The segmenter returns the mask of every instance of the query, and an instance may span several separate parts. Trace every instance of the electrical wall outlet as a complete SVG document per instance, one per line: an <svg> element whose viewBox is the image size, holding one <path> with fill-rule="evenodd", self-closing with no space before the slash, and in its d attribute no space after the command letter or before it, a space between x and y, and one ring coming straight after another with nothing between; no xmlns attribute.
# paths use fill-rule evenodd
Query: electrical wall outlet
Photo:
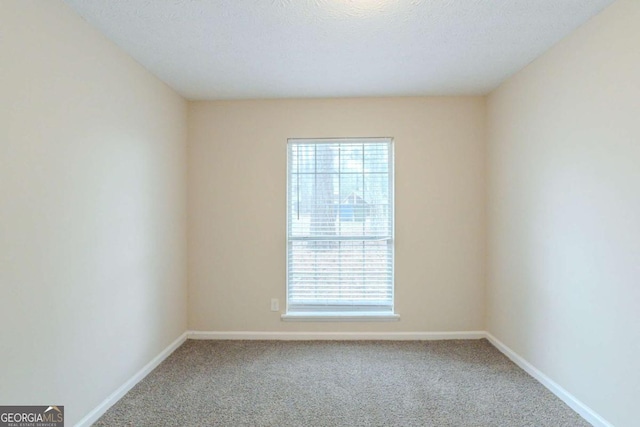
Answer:
<svg viewBox="0 0 640 427"><path fill-rule="evenodd" d="M276 298L272 298L271 301L271 311L275 312L279 311L279 300Z"/></svg>

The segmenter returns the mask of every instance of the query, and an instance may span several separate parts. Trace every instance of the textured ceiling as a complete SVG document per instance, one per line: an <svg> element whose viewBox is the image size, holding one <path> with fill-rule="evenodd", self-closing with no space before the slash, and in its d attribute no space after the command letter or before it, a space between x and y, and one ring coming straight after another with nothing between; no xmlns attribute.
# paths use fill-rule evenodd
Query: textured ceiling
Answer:
<svg viewBox="0 0 640 427"><path fill-rule="evenodd" d="M487 93L609 4L613 0L65 0L82 16L157 76L189 99L212 99L482 94Z"/></svg>

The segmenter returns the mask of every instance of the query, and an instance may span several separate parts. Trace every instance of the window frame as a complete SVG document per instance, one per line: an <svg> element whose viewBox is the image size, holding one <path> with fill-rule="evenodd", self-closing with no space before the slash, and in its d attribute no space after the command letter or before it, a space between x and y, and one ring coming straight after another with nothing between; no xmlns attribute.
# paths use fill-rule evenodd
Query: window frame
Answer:
<svg viewBox="0 0 640 427"><path fill-rule="evenodd" d="M331 138L288 138L286 146L286 203L285 210L286 222L285 239L286 249L285 253L286 275L286 312L280 316L283 321L392 321L399 320L400 316L396 313L395 308L396 303L395 298L395 142L393 137L333 137ZM318 311L291 311L291 305L289 299L290 277L289 264L291 243L293 240L302 241L306 239L291 239L290 208L290 195L292 174L290 152L292 144L303 144L316 145L326 143L357 143L378 142L388 144L388 154L389 206L390 235L388 239L390 244L391 270L390 278L391 282L391 306L389 311L357 311L340 310L330 311L326 310Z"/></svg>

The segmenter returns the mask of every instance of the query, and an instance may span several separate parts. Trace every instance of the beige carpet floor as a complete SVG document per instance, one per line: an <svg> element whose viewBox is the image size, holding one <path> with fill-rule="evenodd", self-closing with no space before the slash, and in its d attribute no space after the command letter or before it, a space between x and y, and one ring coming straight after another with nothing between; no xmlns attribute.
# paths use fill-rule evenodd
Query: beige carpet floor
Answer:
<svg viewBox="0 0 640 427"><path fill-rule="evenodd" d="M469 340L410 342L376 341L335 342L247 341L202 341L188 340L99 419L95 426L259 426L297 427L308 426L479 426L589 426L586 422L539 383L511 362L486 340Z"/></svg>

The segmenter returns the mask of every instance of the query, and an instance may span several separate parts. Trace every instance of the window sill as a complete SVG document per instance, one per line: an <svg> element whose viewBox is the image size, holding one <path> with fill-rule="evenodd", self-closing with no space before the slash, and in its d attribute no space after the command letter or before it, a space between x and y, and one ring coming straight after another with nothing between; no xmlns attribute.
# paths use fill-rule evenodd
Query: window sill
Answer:
<svg viewBox="0 0 640 427"><path fill-rule="evenodd" d="M365 322L372 321L377 322L396 321L400 320L400 315L395 313L383 313L371 312L367 313L359 312L331 312L327 313L319 312L301 312L297 313L287 313L281 315L281 320L284 321L317 322Z"/></svg>

